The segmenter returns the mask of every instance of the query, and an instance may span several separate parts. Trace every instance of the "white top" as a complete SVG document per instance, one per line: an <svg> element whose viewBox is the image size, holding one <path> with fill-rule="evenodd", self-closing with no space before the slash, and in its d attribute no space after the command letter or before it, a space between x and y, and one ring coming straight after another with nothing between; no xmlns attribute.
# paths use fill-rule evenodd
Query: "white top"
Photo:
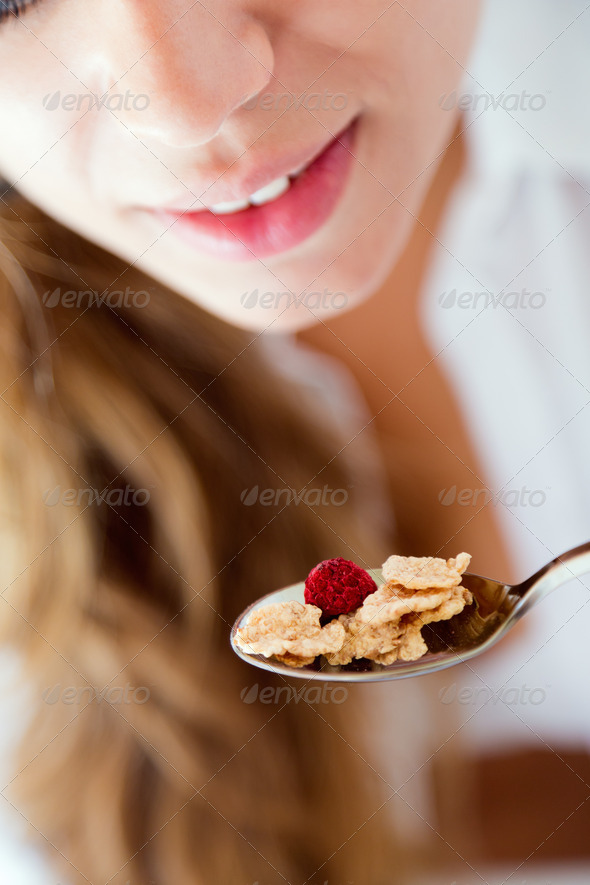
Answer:
<svg viewBox="0 0 590 885"><path fill-rule="evenodd" d="M484 482L472 484L499 493L498 514L521 581L558 554L590 539L590 109L590 13L584 0L493 0L487 10L480 42L469 65L463 90L475 98L464 100L470 168L449 209L423 297L423 318L432 346L455 391L484 466ZM517 742L552 747L590 745L590 709L587 674L590 670L590 580L589 576L558 589L527 618L529 631L509 647L449 673L447 702L462 704L467 722L462 731L465 743L479 748ZM485 109L481 92L492 93L497 99ZM457 689L466 685L472 688L458 700ZM465 505L465 522L476 510ZM486 291L497 299L485 305Z"/></svg>
<svg viewBox="0 0 590 885"><path fill-rule="evenodd" d="M32 827L0 792L0 885L61 885L45 866L41 853L27 845L25 841L31 834ZM27 694L19 681L18 660L12 652L3 649L0 655L0 696L2 700L2 711L0 733L0 789L2 793L15 775L12 755L15 743L22 732L31 708Z"/></svg>

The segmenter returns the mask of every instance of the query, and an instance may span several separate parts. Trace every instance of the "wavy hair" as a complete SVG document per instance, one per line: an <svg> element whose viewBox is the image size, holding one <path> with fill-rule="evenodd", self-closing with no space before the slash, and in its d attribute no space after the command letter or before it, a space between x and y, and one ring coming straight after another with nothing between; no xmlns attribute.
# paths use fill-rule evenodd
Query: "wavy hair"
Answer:
<svg viewBox="0 0 590 885"><path fill-rule="evenodd" d="M245 488L303 488L312 481L348 488L352 478L338 434L312 426L298 390L276 375L256 337L223 324L178 295L54 222L16 193L3 206L0 220L1 384L0 468L3 602L0 611L2 638L17 649L30 693L32 711L8 796L41 836L42 845L67 882L121 885L243 885L285 883L394 883L403 873L403 851L393 837L379 777L365 757L355 720L360 716L353 690L344 704L249 703L254 685L281 687L286 680L255 672L232 655L227 638L233 618L254 598L297 579L322 557L340 555L373 564L389 550L389 541L352 506L323 508L320 515L309 506L247 507L239 500ZM67 292L143 292L132 304L60 295Z"/></svg>

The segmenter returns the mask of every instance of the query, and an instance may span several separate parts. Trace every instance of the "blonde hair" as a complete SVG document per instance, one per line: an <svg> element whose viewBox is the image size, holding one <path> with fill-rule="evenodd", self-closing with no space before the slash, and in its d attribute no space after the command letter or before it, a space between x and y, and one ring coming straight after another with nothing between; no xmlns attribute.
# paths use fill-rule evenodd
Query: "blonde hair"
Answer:
<svg viewBox="0 0 590 885"><path fill-rule="evenodd" d="M359 736L349 726L355 719L354 691L344 705L244 703L245 687L285 684L239 662L228 647L229 626L248 601L300 578L318 559L339 555L374 564L387 546L364 526L352 506L323 508L321 519L309 507L249 508L239 502L242 490L256 486L302 488L315 476L334 487L347 487L349 476L335 439L310 427L295 393L275 377L252 335L223 325L187 301L46 217L16 194L1 213L0 254L2 428L0 438L3 562L2 637L19 651L35 707L8 797L43 837L43 845L69 882L195 885L202 883L348 882L393 883L404 868L390 829L379 778L363 758ZM80 292L141 291L143 307L50 299L58 287ZM144 490L142 502L96 503L58 490L121 490ZM104 702L104 688L142 688L141 703ZM49 702L48 690L75 688L73 702Z"/></svg>

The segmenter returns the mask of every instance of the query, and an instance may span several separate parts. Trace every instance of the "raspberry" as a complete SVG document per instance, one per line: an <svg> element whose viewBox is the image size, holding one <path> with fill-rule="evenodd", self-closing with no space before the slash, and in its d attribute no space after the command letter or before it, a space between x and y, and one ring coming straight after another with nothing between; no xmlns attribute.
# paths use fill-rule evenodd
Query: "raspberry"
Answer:
<svg viewBox="0 0 590 885"><path fill-rule="evenodd" d="M351 561L339 557L321 562L313 568L306 579L304 597L306 603L318 606L325 615L332 616L349 613L359 607L367 596L377 590L377 585L366 571Z"/></svg>

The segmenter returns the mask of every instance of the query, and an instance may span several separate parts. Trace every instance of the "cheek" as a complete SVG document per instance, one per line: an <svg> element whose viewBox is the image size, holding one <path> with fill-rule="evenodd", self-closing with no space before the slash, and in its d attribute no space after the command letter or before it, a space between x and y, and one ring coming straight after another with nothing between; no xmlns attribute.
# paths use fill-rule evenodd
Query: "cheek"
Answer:
<svg viewBox="0 0 590 885"><path fill-rule="evenodd" d="M401 5L407 17L420 29L452 59L462 67L466 63L482 11L482 0L445 0L444 4L436 0L401 0Z"/></svg>
<svg viewBox="0 0 590 885"><path fill-rule="evenodd" d="M0 171L6 178L19 184L19 188L33 196L39 190L43 191L45 183L68 181L69 176L76 175L83 161L82 138L84 133L76 114L68 113L54 106L56 95L63 96L73 78L67 69L68 53L62 52L63 63L25 28L22 33L0 33L0 49L2 67L13 72L9 82L0 82L0 123L2 134L0 141ZM10 25L4 25L6 31L16 30Z"/></svg>
<svg viewBox="0 0 590 885"><path fill-rule="evenodd" d="M447 0L443 5L437 0L405 0L394 4L362 3L362 13L353 14L365 28L349 31L347 52L331 67L339 88L354 95L363 115L364 137L357 156L365 172L361 191L357 194L360 220L363 206L378 215L392 199L399 198L404 206L415 212L435 171L437 159L451 139L457 115L445 109L442 97L457 88L463 75L479 17L479 0Z"/></svg>

